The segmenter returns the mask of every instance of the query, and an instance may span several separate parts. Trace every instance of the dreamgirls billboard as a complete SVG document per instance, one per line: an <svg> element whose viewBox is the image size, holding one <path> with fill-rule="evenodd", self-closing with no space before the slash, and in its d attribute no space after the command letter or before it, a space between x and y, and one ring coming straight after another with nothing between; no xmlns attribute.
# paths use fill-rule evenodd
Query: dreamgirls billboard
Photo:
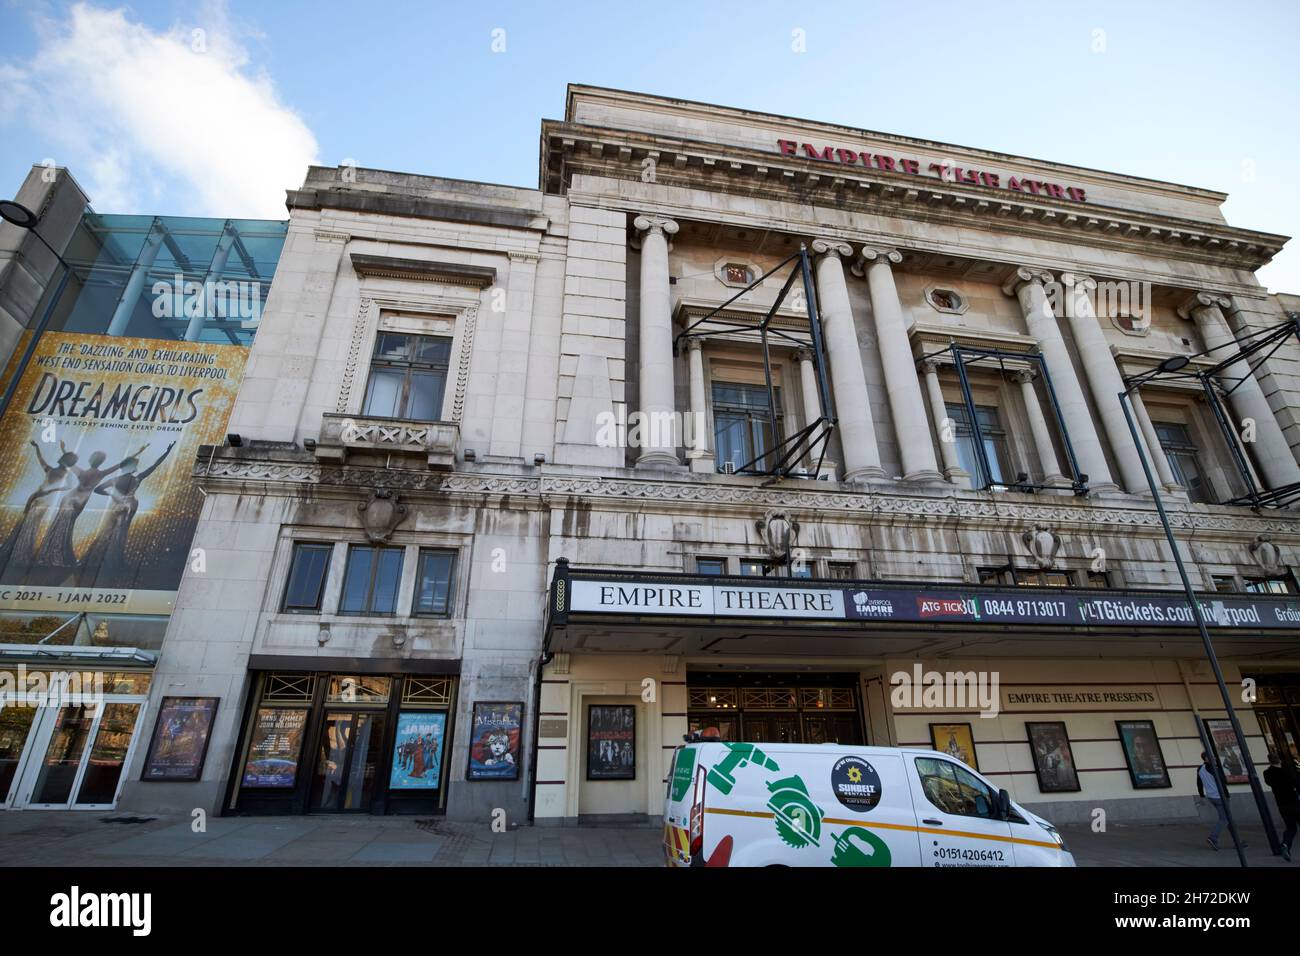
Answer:
<svg viewBox="0 0 1300 956"><path fill-rule="evenodd" d="M0 610L169 614L186 563L191 560L190 544L203 498L190 476L199 445L222 442L248 352L242 346L61 333L43 335L0 426Z"/></svg>

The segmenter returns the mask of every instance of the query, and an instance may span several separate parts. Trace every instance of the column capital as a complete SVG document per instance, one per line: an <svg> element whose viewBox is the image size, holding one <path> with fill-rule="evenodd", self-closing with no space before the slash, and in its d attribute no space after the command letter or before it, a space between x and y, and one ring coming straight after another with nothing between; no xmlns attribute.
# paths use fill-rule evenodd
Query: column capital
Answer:
<svg viewBox="0 0 1300 956"><path fill-rule="evenodd" d="M900 264L903 258L900 251L892 247L865 245L860 249L860 259L864 264L883 263Z"/></svg>
<svg viewBox="0 0 1300 956"><path fill-rule="evenodd" d="M678 232L680 227L676 221L670 218L654 214L638 214L633 221L633 225L636 230L652 234L657 233L669 236Z"/></svg>
<svg viewBox="0 0 1300 956"><path fill-rule="evenodd" d="M696 336L687 337L686 344L687 351L701 351L703 342L701 337Z"/></svg>
<svg viewBox="0 0 1300 956"><path fill-rule="evenodd" d="M1218 292L1202 290L1190 293L1187 297L1177 308L1177 315L1186 320L1191 319L1197 309L1212 306L1222 309L1230 308L1231 300L1227 295Z"/></svg>
<svg viewBox="0 0 1300 956"><path fill-rule="evenodd" d="M1015 296L1024 285L1037 282L1041 285L1053 282L1054 278L1051 272L1026 266L1020 266L1013 273L1002 285L1002 291L1009 296Z"/></svg>
<svg viewBox="0 0 1300 956"><path fill-rule="evenodd" d="M1032 383L1038 376L1038 372L1036 368L1031 367L1014 371L1010 373L1011 378L1016 382L1020 384Z"/></svg>
<svg viewBox="0 0 1300 956"><path fill-rule="evenodd" d="M840 239L830 238L816 238L812 240L810 248L816 255L833 254L845 259L852 254L852 247L846 242Z"/></svg>
<svg viewBox="0 0 1300 956"><path fill-rule="evenodd" d="M939 367L938 363L932 359L926 359L918 362L917 368L924 374L927 375L937 374Z"/></svg>
<svg viewBox="0 0 1300 956"><path fill-rule="evenodd" d="M1071 272L1061 272L1060 277L1061 283L1077 292L1084 293L1090 292L1096 289L1097 283L1095 279L1087 275Z"/></svg>
<svg viewBox="0 0 1300 956"><path fill-rule="evenodd" d="M797 362L812 362L812 358L813 358L811 349L804 347L794 350L794 357Z"/></svg>

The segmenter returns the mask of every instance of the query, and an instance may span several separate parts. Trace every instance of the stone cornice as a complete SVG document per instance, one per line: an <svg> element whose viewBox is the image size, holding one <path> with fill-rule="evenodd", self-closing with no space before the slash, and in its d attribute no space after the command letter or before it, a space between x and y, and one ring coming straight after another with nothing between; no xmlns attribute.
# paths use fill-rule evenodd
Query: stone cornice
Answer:
<svg viewBox="0 0 1300 956"><path fill-rule="evenodd" d="M642 509L650 501L669 511L696 511L701 507L747 515L756 509L792 508L816 520L864 519L876 524L929 521L980 528L1006 528L1009 523L1048 524L1059 530L1130 534L1136 529L1148 529L1153 536L1160 533L1159 517L1153 507L1123 502L1078 502L1073 499L954 491L930 495L903 495L886 489L861 491L811 487L811 482L766 486L760 481L706 477L668 480L556 474L516 475L456 471L450 474L421 470L355 465L332 466L301 459L208 457L206 447L195 462L194 477L210 493L241 493L312 497L378 488L406 492L413 499L507 497L533 499L554 507L560 499L574 498L612 508ZM1204 535L1283 534L1300 543L1300 515L1279 511L1257 516L1244 508L1193 505L1169 512L1171 524L1181 532Z"/></svg>
<svg viewBox="0 0 1300 956"><path fill-rule="evenodd" d="M1269 262L1290 237L1214 223L1089 203L1059 203L1043 197L1010 197L1000 191L978 186L812 160L793 161L766 151L663 138L641 133L549 121L543 123L542 189L556 194L564 191L564 169L643 182L643 160L654 159L657 183L809 202L823 196L825 205L867 209L878 213L950 224L1006 230L1068 242L1139 250L1178 259L1255 269Z"/></svg>
<svg viewBox="0 0 1300 956"><path fill-rule="evenodd" d="M490 267L468 265L464 264L390 257L353 253L351 257L352 266L358 274L367 277L391 278L438 282L446 284L468 286L479 289L487 288L495 282L496 270Z"/></svg>

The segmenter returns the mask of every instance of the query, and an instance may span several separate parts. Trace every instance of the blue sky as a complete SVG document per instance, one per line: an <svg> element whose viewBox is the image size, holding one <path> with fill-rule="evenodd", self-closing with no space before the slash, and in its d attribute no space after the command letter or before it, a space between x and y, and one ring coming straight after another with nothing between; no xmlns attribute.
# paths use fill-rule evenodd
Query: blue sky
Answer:
<svg viewBox="0 0 1300 956"><path fill-rule="evenodd" d="M1299 2L951 3L708 3L665 0L649 3L247 2L88 4L0 0L0 193L13 194L31 164L50 160L69 167L102 212L283 216L283 190L300 183L307 162L342 163L536 187L539 120L562 116L567 82L605 85L851 125L1218 189L1231 194L1224 211L1234 225L1290 235L1300 230ZM1259 273L1272 290L1300 292L1300 240ZM492 50L496 30L504 30L504 51ZM803 31L806 50L795 52L795 30Z"/></svg>

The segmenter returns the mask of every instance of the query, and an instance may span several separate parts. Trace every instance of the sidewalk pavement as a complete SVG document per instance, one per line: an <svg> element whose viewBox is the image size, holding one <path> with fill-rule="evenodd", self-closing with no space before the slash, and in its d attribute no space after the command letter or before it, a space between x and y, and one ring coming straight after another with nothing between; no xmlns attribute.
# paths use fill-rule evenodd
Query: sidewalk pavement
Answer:
<svg viewBox="0 0 1300 956"><path fill-rule="evenodd" d="M206 832L194 833L187 817L141 818L119 813L60 811L0 812L0 866L332 866L341 865L510 866L662 866L661 832L657 826L526 827L494 834L488 825L449 821L439 818L353 816L231 817L208 819ZM1197 824L1112 826L1108 833L1093 833L1088 827L1062 827L1062 832L1079 865L1138 867L1181 866L1237 867L1238 859L1225 832L1219 853L1205 843L1208 826ZM1262 829L1245 829L1250 866L1289 866L1279 857L1270 857Z"/></svg>

